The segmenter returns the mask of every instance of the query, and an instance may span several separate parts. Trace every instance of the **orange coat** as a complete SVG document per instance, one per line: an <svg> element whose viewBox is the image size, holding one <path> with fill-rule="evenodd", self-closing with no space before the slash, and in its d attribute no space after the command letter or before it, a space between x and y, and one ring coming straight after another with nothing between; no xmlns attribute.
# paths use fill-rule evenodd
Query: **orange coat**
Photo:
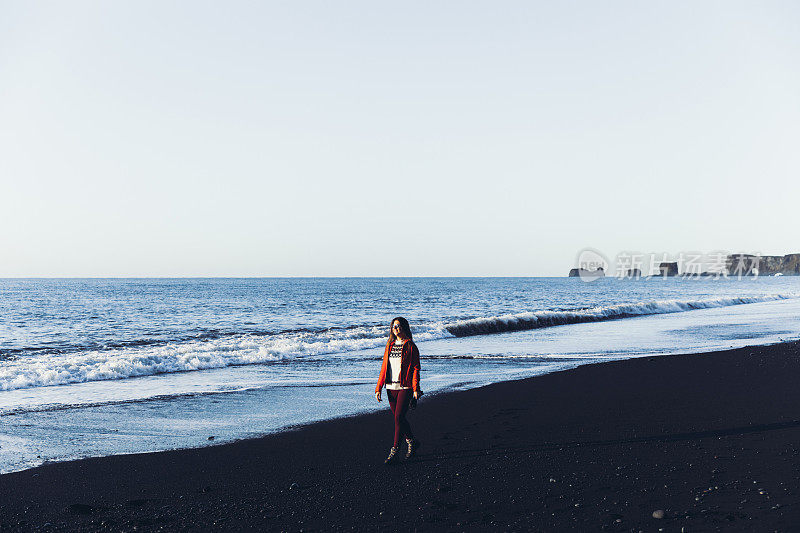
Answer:
<svg viewBox="0 0 800 533"><path fill-rule="evenodd" d="M407 338L403 343L401 355L401 359L400 382L402 387L409 387L416 392L422 392L419 385L420 363L419 352L414 342ZM375 391L378 392L384 387L385 383L391 346L387 343L383 357L383 361L377 384Z"/></svg>

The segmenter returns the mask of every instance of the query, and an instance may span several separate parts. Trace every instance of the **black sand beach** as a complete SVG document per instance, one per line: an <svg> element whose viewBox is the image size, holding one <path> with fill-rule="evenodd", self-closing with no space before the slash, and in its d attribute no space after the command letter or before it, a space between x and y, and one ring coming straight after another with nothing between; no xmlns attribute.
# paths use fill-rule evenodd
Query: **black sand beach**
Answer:
<svg viewBox="0 0 800 533"><path fill-rule="evenodd" d="M550 375L424 398L409 419L423 444L418 457L391 468L383 465L392 431L390 410L317 424L273 436L202 449L80 460L0 476L0 530L197 530L355 530L480 531L484 530L607 531L790 531L800 529L800 343L788 343L705 354L656 357L586 366Z"/></svg>

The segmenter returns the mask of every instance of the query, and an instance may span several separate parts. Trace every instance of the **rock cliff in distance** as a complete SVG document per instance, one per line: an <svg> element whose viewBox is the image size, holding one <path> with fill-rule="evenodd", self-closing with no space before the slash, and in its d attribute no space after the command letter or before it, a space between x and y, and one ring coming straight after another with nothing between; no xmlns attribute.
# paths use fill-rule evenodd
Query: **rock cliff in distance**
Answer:
<svg viewBox="0 0 800 533"><path fill-rule="evenodd" d="M772 276L777 274L784 275L800 275L800 254L790 254L782 256L760 256L745 254L730 254L727 259L726 263L728 274L732 276L746 275Z"/></svg>

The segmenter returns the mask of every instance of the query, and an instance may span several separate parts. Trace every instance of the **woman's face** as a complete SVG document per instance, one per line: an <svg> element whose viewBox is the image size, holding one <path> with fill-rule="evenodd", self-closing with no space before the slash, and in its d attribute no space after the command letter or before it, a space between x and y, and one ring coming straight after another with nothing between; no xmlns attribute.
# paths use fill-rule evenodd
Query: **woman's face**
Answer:
<svg viewBox="0 0 800 533"><path fill-rule="evenodd" d="M394 321L392 325L392 330L394 334L397 338L403 339L404 337L401 327L398 321Z"/></svg>

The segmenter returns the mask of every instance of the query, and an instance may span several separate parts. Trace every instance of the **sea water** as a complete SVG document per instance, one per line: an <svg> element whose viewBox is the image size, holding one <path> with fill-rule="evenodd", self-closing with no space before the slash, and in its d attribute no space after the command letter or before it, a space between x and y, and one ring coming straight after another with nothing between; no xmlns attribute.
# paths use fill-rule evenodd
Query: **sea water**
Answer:
<svg viewBox="0 0 800 533"><path fill-rule="evenodd" d="M631 280L608 278L587 282L577 278L306 278L181 279L0 279L0 472L19 470L49 461L207 445L264 434L323 419L383 408L372 397L390 320L397 315L408 318L421 353L422 385L427 394L526 377L601 361L659 354L698 352L800 338L800 277L737 279L658 278Z"/></svg>

